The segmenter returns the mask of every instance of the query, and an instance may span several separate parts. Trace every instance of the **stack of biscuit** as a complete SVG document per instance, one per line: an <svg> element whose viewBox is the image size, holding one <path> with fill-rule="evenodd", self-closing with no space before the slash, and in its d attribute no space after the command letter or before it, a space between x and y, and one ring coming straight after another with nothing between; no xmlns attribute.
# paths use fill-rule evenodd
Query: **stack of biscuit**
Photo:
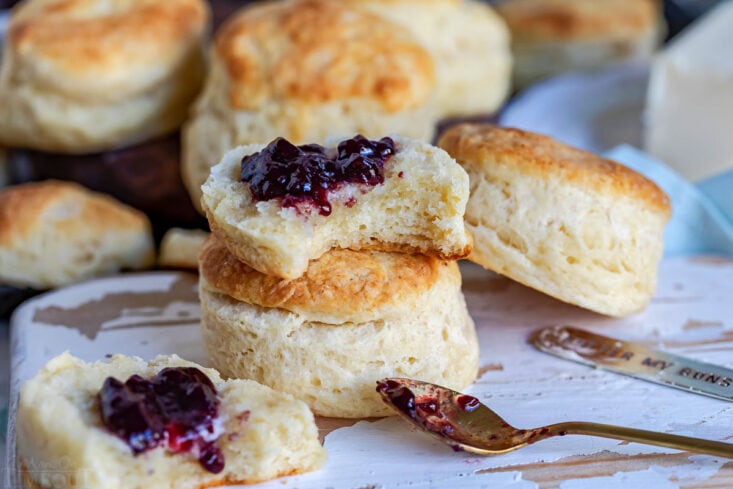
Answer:
<svg viewBox="0 0 733 489"><path fill-rule="evenodd" d="M475 380L478 368L478 342L461 290L461 277L455 260L469 255L472 242L465 229L463 218L468 195L468 176L460 166L442 150L421 141L394 136L394 153L384 164L384 182L379 184L346 183L329 191L330 211L327 215L285 205L288 196L265 200L256 199L251 184L241 180L240 173L248 157L263 150L263 144L233 148L212 171L203 188L202 204L213 232L200 253L200 292L204 344L212 364L226 376L253 379L304 400L317 415L352 418L391 415L375 391L375 381L390 376L419 378L462 390Z"/></svg>

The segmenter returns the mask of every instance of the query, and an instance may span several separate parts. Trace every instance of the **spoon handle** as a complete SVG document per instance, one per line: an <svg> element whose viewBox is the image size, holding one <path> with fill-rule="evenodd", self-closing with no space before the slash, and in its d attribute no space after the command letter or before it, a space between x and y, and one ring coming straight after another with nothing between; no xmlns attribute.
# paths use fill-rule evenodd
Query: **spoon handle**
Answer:
<svg viewBox="0 0 733 489"><path fill-rule="evenodd" d="M548 427L552 433L561 435L568 434L588 435L630 441L699 453L714 455L727 458L733 458L733 444L696 438L611 425L588 422L568 422L555 424Z"/></svg>

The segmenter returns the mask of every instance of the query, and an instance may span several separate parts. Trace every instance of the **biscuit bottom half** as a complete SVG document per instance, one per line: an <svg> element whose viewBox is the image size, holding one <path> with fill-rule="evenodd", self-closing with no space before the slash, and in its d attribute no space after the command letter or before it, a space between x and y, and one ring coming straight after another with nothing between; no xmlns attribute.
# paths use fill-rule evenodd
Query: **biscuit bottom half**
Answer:
<svg viewBox="0 0 733 489"><path fill-rule="evenodd" d="M210 360L225 376L252 379L305 401L316 415L350 418L385 416L392 413L382 402L376 390L376 381L386 377L408 377L436 383L455 389L464 389L477 378L479 347L473 322L468 313L459 284L439 282L429 289L409 314L363 322L348 322L333 324L311 321L296 313L277 308L266 308L239 301L212 288L202 276L200 290L203 336Z"/></svg>
<svg viewBox="0 0 733 489"><path fill-rule="evenodd" d="M59 489L109 489L116 488L197 489L228 484L252 483L286 475L314 470L322 466L326 457L325 449L320 445L313 415L303 402L249 380L223 380L217 372L174 356L159 356L149 362L116 354L107 362L88 363L65 353L53 359L21 389L17 415L17 447L23 480L28 488ZM96 396L108 376L123 381L135 374L148 379L168 367L194 367L204 373L216 388L220 402L217 418L221 423L221 434L215 441L224 458L224 469L218 473L207 472L192 453L172 453L161 446L134 455L127 443L106 428L102 421Z"/></svg>

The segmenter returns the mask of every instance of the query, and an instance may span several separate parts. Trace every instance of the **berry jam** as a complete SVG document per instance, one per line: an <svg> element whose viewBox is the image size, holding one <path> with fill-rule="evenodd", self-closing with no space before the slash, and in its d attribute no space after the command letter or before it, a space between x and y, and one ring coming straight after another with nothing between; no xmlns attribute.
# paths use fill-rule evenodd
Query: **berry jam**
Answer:
<svg viewBox="0 0 733 489"><path fill-rule="evenodd" d="M452 439L457 428L452 421L453 417L452 413L443 411L444 406L450 408L450 404L442 401L443 397L440 391L436 394L422 394L417 397L410 388L398 382L391 380L378 382L377 391L387 398L391 404L407 416L429 431Z"/></svg>
<svg viewBox="0 0 733 489"><path fill-rule="evenodd" d="M225 461L222 452L214 443L217 435L215 424L220 403L216 389L204 373L194 367L176 367L162 369L156 376L149 380L134 374L124 383L112 377L108 377L98 395L102 420L105 426L129 445L135 455L162 445L173 453L192 452L205 470L216 474L223 470Z"/></svg>
<svg viewBox="0 0 733 489"><path fill-rule="evenodd" d="M472 396L464 394L459 394L455 399L455 403L463 410L467 412L471 412L478 408L481 405L479 400Z"/></svg>
<svg viewBox="0 0 733 489"><path fill-rule="evenodd" d="M405 386L392 380L388 380L383 382L379 382L377 386L377 390L385 395L395 407L412 418L415 419L415 397L412 391Z"/></svg>
<svg viewBox="0 0 733 489"><path fill-rule="evenodd" d="M311 205L323 216L330 215L332 208L328 198L328 193L344 184L359 184L374 186L384 182L384 164L395 152L395 145L391 138L386 137L374 142L360 135L337 144L337 148L328 148L315 144L296 146L282 138L275 139L261 151L244 157L241 164L241 181L249 183L254 200L262 201L280 198L282 207L293 207L299 209L308 209Z"/></svg>

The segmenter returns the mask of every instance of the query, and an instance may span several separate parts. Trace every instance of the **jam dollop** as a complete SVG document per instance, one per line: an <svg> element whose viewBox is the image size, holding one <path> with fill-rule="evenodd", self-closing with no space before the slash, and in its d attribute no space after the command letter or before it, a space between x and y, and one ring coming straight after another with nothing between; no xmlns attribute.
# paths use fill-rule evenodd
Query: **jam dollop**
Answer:
<svg viewBox="0 0 733 489"><path fill-rule="evenodd" d="M385 137L377 141L369 140L360 134L339 143L336 148L328 148L315 144L297 146L280 137L274 140L261 151L244 157L241 163L241 181L249 183L254 200L263 201L280 198L282 207L292 207L303 210L313 205L323 217L331 214L332 207L327 194L344 184L362 184L368 186L374 186L384 182L384 164L396 151L394 142L391 138Z"/></svg>
<svg viewBox="0 0 733 489"><path fill-rule="evenodd" d="M203 468L212 473L218 473L223 470L225 461L222 453L215 443L218 434L216 424L220 402L216 389L209 378L196 367L171 367L162 370L150 380L135 374L123 382L111 376L106 379L98 395L102 421L107 428L127 443L135 455L162 445L172 453L192 452Z"/></svg>

